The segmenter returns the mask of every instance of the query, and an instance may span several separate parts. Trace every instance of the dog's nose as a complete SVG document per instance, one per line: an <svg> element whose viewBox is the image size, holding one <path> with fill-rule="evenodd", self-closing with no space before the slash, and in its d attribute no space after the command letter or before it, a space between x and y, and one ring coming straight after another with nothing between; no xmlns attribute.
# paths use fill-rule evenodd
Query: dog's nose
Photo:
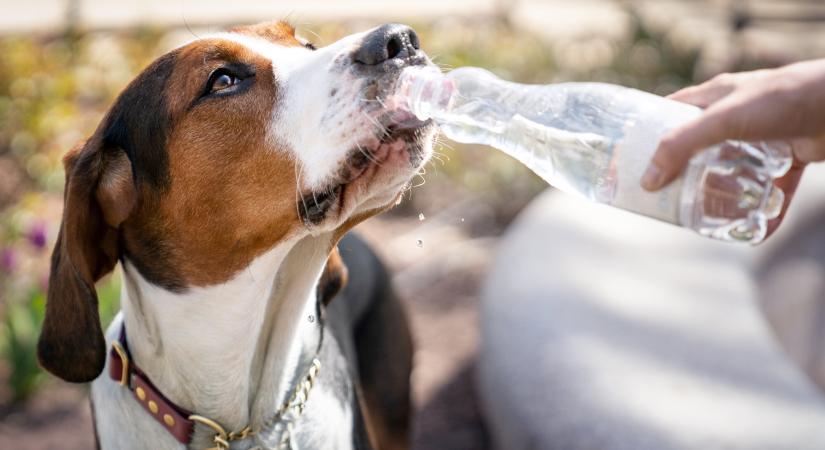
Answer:
<svg viewBox="0 0 825 450"><path fill-rule="evenodd" d="M395 58L402 59L414 56L420 47L418 36L412 28L401 24L385 24L370 32L363 40L360 48L355 52L354 57L355 62L366 65L377 65Z"/></svg>

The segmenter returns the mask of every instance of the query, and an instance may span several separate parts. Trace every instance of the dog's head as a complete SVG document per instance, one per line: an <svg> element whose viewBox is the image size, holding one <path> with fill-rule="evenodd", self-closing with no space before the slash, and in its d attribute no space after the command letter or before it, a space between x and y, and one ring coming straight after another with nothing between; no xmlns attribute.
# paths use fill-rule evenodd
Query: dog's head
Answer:
<svg viewBox="0 0 825 450"><path fill-rule="evenodd" d="M382 100L392 94L399 71L409 65L430 64L412 29L395 23L346 38L320 49L296 36L291 25L269 22L199 39L172 51L152 63L120 95L92 137L66 155L65 211L53 255L45 322L38 346L39 361L47 370L71 382L95 379L104 366L105 346L98 315L94 283L124 257L150 282L175 292L224 282L281 241L305 234L328 234L335 239L356 223L391 206L431 154L432 127L386 108Z"/></svg>

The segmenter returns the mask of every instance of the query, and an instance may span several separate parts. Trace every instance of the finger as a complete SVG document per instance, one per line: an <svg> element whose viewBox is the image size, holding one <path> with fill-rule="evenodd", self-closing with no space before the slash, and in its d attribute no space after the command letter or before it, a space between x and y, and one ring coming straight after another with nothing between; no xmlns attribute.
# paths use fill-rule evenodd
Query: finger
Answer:
<svg viewBox="0 0 825 450"><path fill-rule="evenodd" d="M691 104L702 108L706 108L732 92L734 88L734 84L719 82L716 78L702 84L685 88L675 92L667 97L673 100Z"/></svg>
<svg viewBox="0 0 825 450"><path fill-rule="evenodd" d="M702 115L669 132L662 138L656 151L642 179L642 187L650 191L657 190L674 180L684 169L692 156L703 149L723 141L728 138L728 120L725 115L716 111L708 110Z"/></svg>
<svg viewBox="0 0 825 450"><path fill-rule="evenodd" d="M818 136L807 138L801 138L793 140L793 153L795 158L800 161L805 163L822 161L825 160L825 133Z"/></svg>
<svg viewBox="0 0 825 450"><path fill-rule="evenodd" d="M805 168L805 164L800 162L795 162L786 175L779 179L775 180L774 186L782 190L784 194L784 199L781 211L777 218L770 220L768 223L766 239L772 235L778 228L782 222L786 214L790 204L796 192L803 173Z"/></svg>

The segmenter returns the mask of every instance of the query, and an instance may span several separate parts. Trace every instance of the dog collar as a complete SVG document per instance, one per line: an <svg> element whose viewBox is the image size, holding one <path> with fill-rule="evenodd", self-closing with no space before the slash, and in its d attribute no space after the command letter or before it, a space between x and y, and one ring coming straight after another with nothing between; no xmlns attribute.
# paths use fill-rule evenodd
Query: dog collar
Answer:
<svg viewBox="0 0 825 450"><path fill-rule="evenodd" d="M122 326L118 340L112 342L112 347L109 353L109 376L131 391L142 406L156 421L160 423L180 442L184 444L190 443L195 421L190 419L192 413L169 400L154 386L147 375L132 362L127 342L125 326Z"/></svg>
<svg viewBox="0 0 825 450"><path fill-rule="evenodd" d="M230 442L245 439L254 435L261 434L261 430L254 430L248 426L238 432L228 432L216 421L193 413L169 400L155 387L147 375L132 362L124 325L117 340L113 341L109 354L109 373L110 377L132 392L137 400L155 421L159 422L178 442L187 445L191 443L195 424L199 423L208 427L215 431L213 438L215 446L212 450L224 450L229 448ZM320 369L320 362L317 353L304 377L301 378L287 399L276 412L275 416L263 424L264 428L272 428L268 433L270 438L277 432L277 449L291 449L292 421L302 414L310 393ZM321 340L317 348L320 350Z"/></svg>

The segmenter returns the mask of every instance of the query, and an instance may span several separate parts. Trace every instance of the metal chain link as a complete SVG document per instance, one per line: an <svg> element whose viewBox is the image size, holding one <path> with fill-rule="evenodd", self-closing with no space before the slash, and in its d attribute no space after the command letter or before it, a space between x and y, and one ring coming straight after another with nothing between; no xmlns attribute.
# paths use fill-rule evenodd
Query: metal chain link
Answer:
<svg viewBox="0 0 825 450"><path fill-rule="evenodd" d="M265 448L272 450L295 450L292 443L292 435L294 423L303 413L311 391L315 384L321 365L320 361L316 356L304 377L295 387L290 396L281 406L273 417L266 421L260 429L256 430L247 427L240 431L228 433L215 421L201 416L193 415L188 418L216 430L213 442L216 446L206 450L228 450L232 441L242 440L253 436L260 442L262 438L262 430L273 427L268 434L270 438L280 435L276 447L267 447L262 443L251 450Z"/></svg>

